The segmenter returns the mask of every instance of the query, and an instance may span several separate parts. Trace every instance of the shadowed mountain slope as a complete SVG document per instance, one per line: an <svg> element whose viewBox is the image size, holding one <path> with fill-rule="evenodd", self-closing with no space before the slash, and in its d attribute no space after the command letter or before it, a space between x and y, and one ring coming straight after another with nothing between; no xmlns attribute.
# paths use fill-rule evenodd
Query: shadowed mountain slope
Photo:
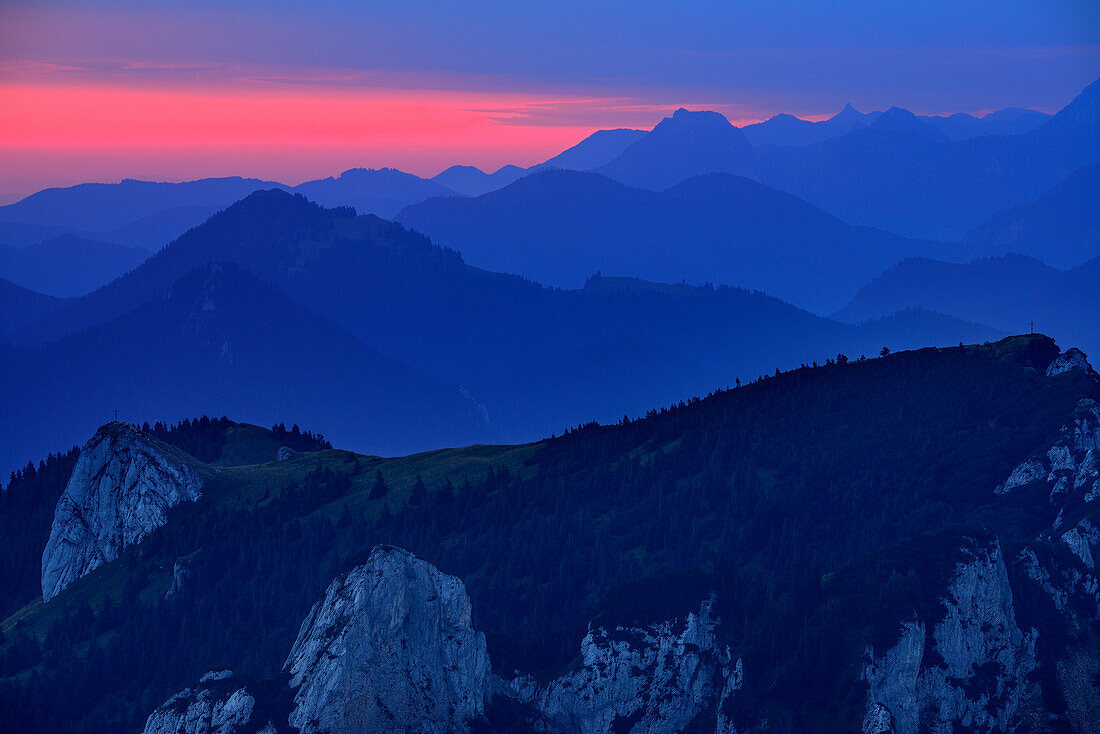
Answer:
<svg viewBox="0 0 1100 734"><path fill-rule="evenodd" d="M223 412L221 406L253 422L269 425L281 420L312 425L323 417L333 437L386 455L442 445L469 443L483 438L485 425L478 407L457 389L368 348L343 329L303 307L233 264L205 264L179 277L166 291L127 313L39 348L5 347L0 369L5 417L22 416L19 431L5 431L0 465L17 466L53 446L73 443L115 409L136 420Z"/></svg>
<svg viewBox="0 0 1100 734"><path fill-rule="evenodd" d="M9 334L50 314L63 306L64 300L30 290L22 286L0 278L0 311L3 315L3 324L0 328L0 341L4 340Z"/></svg>
<svg viewBox="0 0 1100 734"><path fill-rule="evenodd" d="M755 169L761 181L798 196L853 224L864 224L915 237L957 240L999 210L1031 201L1081 167L1100 161L1100 80L1089 86L1059 113L1024 135L984 136L954 143L935 127L898 108L884 113L868 126L861 126L844 135L799 148L764 147L757 150Z"/></svg>
<svg viewBox="0 0 1100 734"><path fill-rule="evenodd" d="M1100 279L1100 257L1068 270L1058 270L1028 256L1011 254L960 264L923 259L907 260L888 270L863 287L856 297L836 315L845 320L860 321L894 313L900 309L919 307L990 325L1006 331L1027 329L1033 321L1034 327L1052 335L1061 343L1079 346L1089 353L1100 353L1100 293L1096 286Z"/></svg>
<svg viewBox="0 0 1100 734"><path fill-rule="evenodd" d="M472 264L494 270L519 273L551 285L567 287L579 285L593 272L629 273L648 280L727 283L767 292L804 307L829 313L839 307L866 281L907 256L944 252L944 246L910 240L873 229L853 227L791 195L728 173L694 177L660 193L626 186L591 172L549 171L530 175L503 189L472 199L433 199L407 208L397 216L400 222L462 252Z"/></svg>
<svg viewBox="0 0 1100 734"><path fill-rule="evenodd" d="M63 235L23 248L14 248L0 245L0 277L45 294L62 297L83 295L101 286L138 265L150 256L150 251L106 242L99 242L70 235Z"/></svg>
<svg viewBox="0 0 1100 734"><path fill-rule="evenodd" d="M493 440L517 440L551 433L589 419L611 420L687 394L696 394L774 370L843 353L877 353L884 343L895 349L928 340L939 345L992 338L997 333L986 327L922 313L881 326L849 326L815 316L763 293L725 287L666 286L633 279L594 278L582 289L560 291L518 277L472 268L453 250L441 249L422 236L373 216L353 216L349 209L323 209L301 197L276 190L256 193L175 241L133 271L19 332L24 342L39 345L123 315L167 294L184 274L212 260L234 262L380 352L435 376L441 382L462 384L487 416ZM289 337L282 348L298 349Z"/></svg>
<svg viewBox="0 0 1100 734"><path fill-rule="evenodd" d="M605 165L594 170L598 173L631 186L654 190L662 190L693 176L718 172L751 176L754 169L754 152L746 137L720 113L679 109L670 117L664 119L647 134L624 149L620 155Z"/></svg>
<svg viewBox="0 0 1100 734"><path fill-rule="evenodd" d="M987 251L991 254L1018 252L1038 258L1057 267L1068 268L1100 256L1100 179L1100 162L1079 170L1030 203L997 213L966 237L966 246L970 249Z"/></svg>

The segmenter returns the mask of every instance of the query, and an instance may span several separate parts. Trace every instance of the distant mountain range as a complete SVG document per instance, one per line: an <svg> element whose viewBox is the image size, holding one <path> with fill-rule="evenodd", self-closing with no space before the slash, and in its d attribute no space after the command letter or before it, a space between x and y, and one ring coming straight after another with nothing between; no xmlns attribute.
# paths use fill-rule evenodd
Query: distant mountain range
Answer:
<svg viewBox="0 0 1100 734"><path fill-rule="evenodd" d="M240 177L209 179L180 183L163 183L128 179L116 184L83 184L73 187L43 190L11 205L0 207L0 243L18 247L36 243L61 234L69 234L88 239L156 250L221 209L257 190L276 188L304 194L312 200L331 206L353 206L361 213L371 213L390 218L406 205L434 196L455 195L453 191L442 185L391 168L359 169L346 170L337 177L308 181L297 186Z"/></svg>
<svg viewBox="0 0 1100 734"><path fill-rule="evenodd" d="M627 147L614 160L594 170L598 173L631 186L656 190L662 190L693 176L716 172L751 175L755 167L753 149L744 134L719 113L679 109L672 116L663 120L650 132Z"/></svg>
<svg viewBox="0 0 1100 734"><path fill-rule="evenodd" d="M324 206L353 206L360 214L373 214L389 219L410 203L438 196L453 196L455 191L435 181L427 180L392 168L372 169L357 168L343 172L340 176L306 182L290 189L288 189Z"/></svg>
<svg viewBox="0 0 1100 734"><path fill-rule="evenodd" d="M799 148L767 146L756 149L756 173L763 182L799 196L850 223L874 226L909 236L956 241L999 210L1031 201L1078 169L1100 161L1100 82L1096 82L1050 119L1023 135L981 137L956 142L910 113L895 108L882 114L868 126L858 126L846 134Z"/></svg>
<svg viewBox="0 0 1100 734"><path fill-rule="evenodd" d="M599 130L590 135L574 146L540 164L526 169L511 165L505 166L490 174L472 166L456 165L445 170L431 179L455 191L471 196L478 196L507 186L522 176L539 171L553 168L579 171L593 169L612 161L630 145L647 135L647 131L627 129Z"/></svg>
<svg viewBox="0 0 1100 734"><path fill-rule="evenodd" d="M190 311L196 323L169 309L164 334L129 326L103 331L107 323L149 323L135 314L178 291L178 281L211 262L233 263L345 332L350 338L434 378L437 385L460 384L487 425L454 422L453 442L510 440L553 433L589 419L609 420L784 367L846 353L855 356L916 344L987 340L998 336L996 330L920 311L854 327L821 318L769 296L740 289L658 285L634 279L593 278L583 289L560 291L521 278L472 268L455 252L434 246L424 237L373 216L353 216L350 209L323 209L300 196L272 190L253 194L184 235L132 271L87 296L50 304L46 316L5 337L30 346L12 348L13 386L42 374L36 396L55 392L72 413L98 414L102 393L71 391L72 375L36 368L38 348L64 364L105 365L88 371L113 375L124 351L128 383L160 385L161 362L140 359L142 349L155 353L158 343L183 343L174 357L202 375L219 363L192 332L204 317L204 300ZM277 362L280 351L308 354L315 363L345 364L319 341L301 337L303 317L284 317L301 328L279 330L280 308L239 303L240 329L254 328L272 342L263 347L239 331L221 341L231 353L241 338L251 351ZM404 451L424 448L431 412L427 412L422 434L392 430L378 441L349 422L329 420L331 436L377 451L398 441ZM252 386L236 381L245 416L264 415L264 402L285 404L284 391L295 388L259 380ZM172 392L193 413L202 409L206 383L190 383L181 377ZM303 404L302 424L324 417L334 408L322 401ZM84 346L80 355L53 351L75 339ZM354 391L344 391L350 411L362 402ZM294 379L310 381L304 365ZM319 371L312 381L331 380Z"/></svg>
<svg viewBox="0 0 1100 734"><path fill-rule="evenodd" d="M82 295L89 292L137 266L152 254L148 250L89 240L71 235L61 235L27 247L15 248L0 244L0 276L29 289L54 296L64 297Z"/></svg>
<svg viewBox="0 0 1100 734"><path fill-rule="evenodd" d="M746 175L796 195L850 223L868 225L918 238L957 241L999 210L1031 201L1077 169L1100 161L1100 85L1092 85L1056 115L1011 108L984 115L917 116L897 106L883 112L861 113L849 106L829 120L811 123L786 114L738 130L719 113L678 111L649 132L608 130L598 156L565 160L557 167L591 170L636 187L662 190L692 176L717 172ZM464 193L477 196L500 188L555 162L551 161L524 171L510 167L490 176L471 169L460 183L452 169L445 180Z"/></svg>
<svg viewBox="0 0 1100 734"><path fill-rule="evenodd" d="M776 115L764 122L747 125L740 128L752 145L805 146L845 134L860 126L868 126L884 113L880 111L860 113L851 104L847 104L841 112L829 119L816 122L801 119L785 113ZM956 141L985 136L1017 135L1029 132L1050 118L1048 114L1033 110L1006 108L978 117L964 113L941 116L920 115L917 119L941 131L948 139Z"/></svg>
<svg viewBox="0 0 1100 734"><path fill-rule="evenodd" d="M925 239L958 240L998 211L1031 201L1077 169L1100 161L1100 81L1091 86L1056 115L1011 108L984 115L916 116L900 108L862 114L849 105L830 120L812 122L785 115L739 129L717 112L679 110L650 131L623 129L598 131L562 153L528 169L509 165L489 174L471 166L452 166L429 180L391 169L351 169L336 177L311 181L295 186L238 177L171 184L126 180L118 184L87 184L61 189L48 189L0 209L0 243L23 247L63 233L113 243L156 249L220 209L261 187L297 191L325 204L355 206L359 212L391 217L404 207L432 197L459 194L477 196L505 187L523 176L551 168L593 171L636 187L662 190L693 176L714 172L749 176L800 197L846 221Z"/></svg>
<svg viewBox="0 0 1100 734"><path fill-rule="evenodd" d="M512 165L505 166L492 173L487 173L474 166L464 165L456 165L448 168L435 176L430 180L462 194L476 196L505 186L527 173L525 169Z"/></svg>
<svg viewBox="0 0 1100 734"><path fill-rule="evenodd" d="M869 228L852 227L795 197L743 177L715 174L691 178L661 193L630 187L593 173L553 170L527 176L502 189L474 198L438 198L410 206L396 217L400 222L462 252L472 264L494 270L521 274L558 287L576 287L594 272L625 273L652 280L725 283L763 291L814 311L828 313L840 307L868 280L906 257L948 252L950 248L908 239Z"/></svg>
<svg viewBox="0 0 1100 734"><path fill-rule="evenodd" d="M1019 332L1034 328L1055 337L1063 346L1077 346L1092 354L1100 354L1100 257L1068 270L1058 270L1030 257L1014 254L961 264L924 259L907 260L888 270L862 288L853 300L836 314L841 319L856 322L892 314L901 309L919 307L991 325L1001 330Z"/></svg>
<svg viewBox="0 0 1100 734"><path fill-rule="evenodd" d="M1057 267L1070 268L1100 255L1100 162L1078 170L1032 202L997 213L965 238L965 248L970 251L997 254L1015 252L1031 255Z"/></svg>

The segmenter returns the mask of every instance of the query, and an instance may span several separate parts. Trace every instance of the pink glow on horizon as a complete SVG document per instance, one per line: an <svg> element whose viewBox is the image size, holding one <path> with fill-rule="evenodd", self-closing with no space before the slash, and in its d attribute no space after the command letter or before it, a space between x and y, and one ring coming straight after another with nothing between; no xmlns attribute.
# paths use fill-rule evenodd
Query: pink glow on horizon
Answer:
<svg viewBox="0 0 1100 734"><path fill-rule="evenodd" d="M189 177L215 174L229 158L237 165L282 159L293 164L281 175L293 177L296 167L302 177L334 173L332 157L339 152L347 168L357 165L396 166L427 176L454 162L472 161L490 168L508 163L531 164L574 144L598 127L566 124L508 124L544 106L583 100L542 96L421 90L300 88L232 90L206 88L168 91L129 87L22 83L0 85L0 155L10 176L30 176L30 159L128 159L144 160L143 169L162 165L166 175ZM314 155L327 162L322 172L303 165Z"/></svg>

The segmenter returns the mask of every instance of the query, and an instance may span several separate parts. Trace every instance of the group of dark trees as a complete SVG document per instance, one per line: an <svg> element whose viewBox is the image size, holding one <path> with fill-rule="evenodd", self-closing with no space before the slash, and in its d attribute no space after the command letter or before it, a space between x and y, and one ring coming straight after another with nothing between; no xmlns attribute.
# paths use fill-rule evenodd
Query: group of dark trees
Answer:
<svg viewBox="0 0 1100 734"><path fill-rule="evenodd" d="M5 618L40 593L41 556L49 535L57 501L70 477L79 453L75 446L68 452L51 454L37 465L30 463L24 468L12 473L6 486L0 490L0 538L4 538L4 550L0 557L0 619Z"/></svg>

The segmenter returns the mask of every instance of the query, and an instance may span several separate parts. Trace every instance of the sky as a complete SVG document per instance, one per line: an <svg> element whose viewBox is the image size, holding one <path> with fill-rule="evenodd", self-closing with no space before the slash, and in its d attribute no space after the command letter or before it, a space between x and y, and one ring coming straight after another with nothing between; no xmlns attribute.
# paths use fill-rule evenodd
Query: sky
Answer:
<svg viewBox="0 0 1100 734"><path fill-rule="evenodd" d="M48 185L133 178L179 180L226 175L252 176L292 184L359 166L391 166L427 177L456 162L492 170L505 164L531 165L552 156L598 128L650 128L677 107L717 109L739 125L782 112L822 120L850 102L863 111L899 105L918 113L985 112L1009 106L1056 111L1100 75L1100 4L1090 0L922 0L775 0L756 2L575 2L543 0L446 3L420 0L280 2L249 0L143 2L38 0L32 3L0 1L0 201L9 201Z"/></svg>

